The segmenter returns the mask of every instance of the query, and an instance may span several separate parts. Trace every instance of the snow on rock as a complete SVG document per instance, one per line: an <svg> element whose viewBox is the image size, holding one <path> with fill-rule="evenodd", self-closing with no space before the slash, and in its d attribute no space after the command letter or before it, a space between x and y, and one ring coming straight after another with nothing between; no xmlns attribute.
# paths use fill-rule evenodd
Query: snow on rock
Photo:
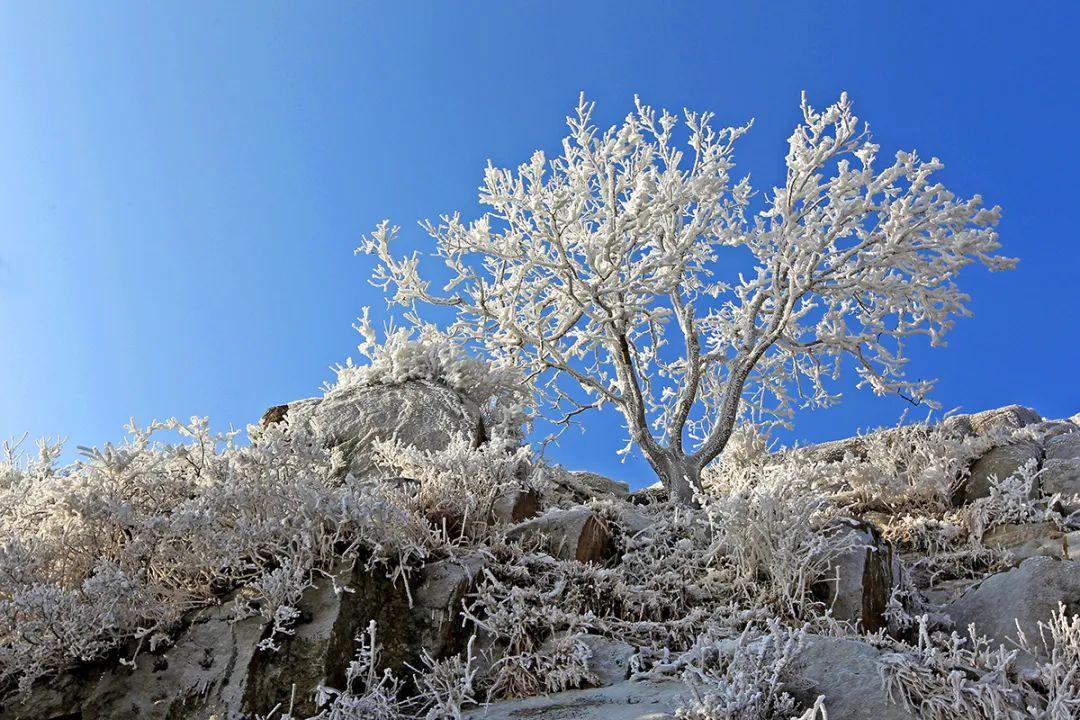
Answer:
<svg viewBox="0 0 1080 720"><path fill-rule="evenodd" d="M976 413L967 417L975 434L984 434L996 428L1008 428L1017 429L1040 422L1042 418L1035 410L1019 405L1012 405Z"/></svg>
<svg viewBox="0 0 1080 720"><path fill-rule="evenodd" d="M665 720L673 717L680 700L688 694L686 686L680 681L660 682L640 682L626 681L618 684L599 688L567 691L544 696L498 702L465 714L464 720Z"/></svg>

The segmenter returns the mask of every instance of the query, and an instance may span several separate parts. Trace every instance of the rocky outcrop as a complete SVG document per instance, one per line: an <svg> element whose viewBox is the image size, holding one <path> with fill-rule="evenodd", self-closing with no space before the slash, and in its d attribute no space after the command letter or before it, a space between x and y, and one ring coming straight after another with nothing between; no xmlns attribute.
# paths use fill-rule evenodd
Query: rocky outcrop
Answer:
<svg viewBox="0 0 1080 720"><path fill-rule="evenodd" d="M974 433L982 435L997 428L1019 429L1039 422L1043 419L1037 412L1030 408L1018 405L1010 405L973 414L966 416Z"/></svg>
<svg viewBox="0 0 1080 720"><path fill-rule="evenodd" d="M460 652L467 642L461 617L464 599L474 587L487 563L482 555L469 555L461 558L450 558L425 565L422 574L422 581L414 592L414 605L411 612L417 648L437 659Z"/></svg>
<svg viewBox="0 0 1080 720"><path fill-rule="evenodd" d="M1067 612L1074 614L1080 612L1080 562L1054 559L1047 557L1033 557L1021 563L1019 567L987 577L944 608L961 633L970 625L994 642L1012 648L1017 635L1017 624L1030 640L1037 642L1039 637L1038 623L1048 621L1061 602L1065 604Z"/></svg>
<svg viewBox="0 0 1080 720"><path fill-rule="evenodd" d="M1080 510L1080 431L1057 434L1045 441L1045 455L1040 482L1044 494L1049 495L1059 494L1063 497L1061 501L1067 513Z"/></svg>
<svg viewBox="0 0 1080 720"><path fill-rule="evenodd" d="M1007 551L1014 565L1018 565L1029 558L1043 556L1067 560L1080 560L1080 529L1069 532L1054 522L1047 521L1039 523L1016 524L1012 523L995 526L983 534L982 543L989 548Z"/></svg>

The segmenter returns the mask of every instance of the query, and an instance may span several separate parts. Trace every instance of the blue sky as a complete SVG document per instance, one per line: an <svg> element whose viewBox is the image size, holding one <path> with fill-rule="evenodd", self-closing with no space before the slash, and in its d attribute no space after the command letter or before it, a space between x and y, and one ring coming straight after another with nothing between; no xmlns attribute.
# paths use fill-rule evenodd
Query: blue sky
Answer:
<svg viewBox="0 0 1080 720"><path fill-rule="evenodd" d="M962 279L977 317L961 322L944 350L915 353L913 372L941 378L936 397L948 407L976 410L1017 401L1056 417L1080 412L1077 209L1078 12L1074 3L657 3L88 3L11 2L0 5L0 438L63 434L73 446L119 439L126 420L209 415L219 428L244 425L272 404L315 394L334 363L356 353L352 321L365 304L384 316L382 299L366 282L370 261L351 255L361 236L385 216L411 230L415 220L459 208L473 213L484 163L517 164L538 147L555 148L580 90L597 100L603 123L622 118L636 93L652 105L714 110L721 124L757 120L736 158L763 191L781 178L785 140L797 119L800 90L822 106L846 89L886 151L909 147L945 160L944 181L960 194L980 193L1005 209L1000 231L1007 253L1023 260L1017 272L991 275L975 270ZM906 403L850 390L840 408L803 416L793 437L820 441L896 420ZM569 465L645 480L648 472L637 458L621 468L613 452L623 443L616 419L597 415L586 436L568 435L554 456Z"/></svg>

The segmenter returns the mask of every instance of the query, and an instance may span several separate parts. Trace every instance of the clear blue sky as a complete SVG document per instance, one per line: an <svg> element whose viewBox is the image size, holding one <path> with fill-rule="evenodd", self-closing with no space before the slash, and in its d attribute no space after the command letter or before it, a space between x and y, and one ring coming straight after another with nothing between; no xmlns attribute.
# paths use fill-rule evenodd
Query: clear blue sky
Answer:
<svg viewBox="0 0 1080 720"><path fill-rule="evenodd" d="M821 106L846 89L886 150L913 148L946 161L943 179L960 194L980 193L1005 209L1001 232L1007 253L1023 258L1019 270L1008 274L967 273L976 318L961 322L946 350L916 354L913 372L941 378L937 396L946 406L975 410L1018 401L1055 417L1080 412L1077 208L1080 14L1075 3L569 3L55 3L30 1L0 4L0 436L61 434L74 445L120 439L125 420L208 414L219 428L244 425L269 405L315 394L332 364L356 352L351 322L364 304L384 313L382 299L366 283L369 262L351 255L361 235L385 216L411 229L414 220L454 209L476 210L475 190L486 160L515 165L536 148L556 145L580 89L598 101L603 122L619 120L637 92L650 104L715 110L721 123L758 119L737 158L763 190L780 179L785 140L795 122L800 90ZM895 420L906 404L851 391L840 408L801 417L796 437L819 441ZM636 478L646 474L639 460L620 468L614 454L622 435L612 417L594 417L587 437L569 437L555 455L568 464Z"/></svg>

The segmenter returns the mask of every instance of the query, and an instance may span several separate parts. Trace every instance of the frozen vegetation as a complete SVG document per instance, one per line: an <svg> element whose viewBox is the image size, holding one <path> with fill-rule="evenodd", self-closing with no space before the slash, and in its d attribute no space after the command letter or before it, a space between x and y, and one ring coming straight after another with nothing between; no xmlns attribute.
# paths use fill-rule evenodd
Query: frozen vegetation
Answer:
<svg viewBox="0 0 1080 720"><path fill-rule="evenodd" d="M273 407L241 437L213 433L204 419L133 426L123 444L83 450L80 461L59 468L60 446L43 441L35 454L10 446L0 469L0 719L292 720L570 718L733 720L1080 719L1080 423L1046 420L1019 406L888 428L814 447L778 449L769 434L798 407L826 406L837 399L828 386L846 357L869 388L922 401L931 384L904 376L907 338L926 335L936 345L965 305L955 274L972 261L1006 269L993 229L998 212L956 197L928 178L941 164L901 152L886 169L873 169L877 149L844 98L821 113L803 105L804 121L790 138L787 183L754 210L748 181L729 181L732 144L747 128L712 130L707 115L687 113L688 152L674 149L675 117L639 105L622 125L601 133L582 101L558 160L536 156L516 171L488 169L481 199L492 212L469 224L452 215L428 227L452 274L443 296L433 292L414 258L396 259L389 250L394 231L385 224L363 246L379 258L376 280L409 309L406 326L379 335L361 318L363 363L343 365L321 396ZM551 464L537 438L545 417L557 428L604 404L622 411L629 438L657 471L658 484L635 492L616 480ZM456 307L456 320L441 328L420 321L416 304L426 302ZM741 249L752 266L727 282L715 277L725 249Z"/></svg>

